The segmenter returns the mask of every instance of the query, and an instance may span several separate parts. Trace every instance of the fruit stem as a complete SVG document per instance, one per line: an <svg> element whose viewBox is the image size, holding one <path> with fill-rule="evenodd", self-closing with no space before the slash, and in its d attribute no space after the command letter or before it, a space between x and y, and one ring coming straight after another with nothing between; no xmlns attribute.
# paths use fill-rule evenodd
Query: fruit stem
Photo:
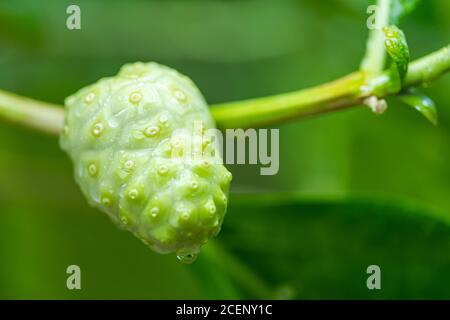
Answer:
<svg viewBox="0 0 450 320"><path fill-rule="evenodd" d="M339 79L314 87L287 93L259 98L213 105L211 110L219 129L257 127L276 124L303 118L311 115L320 114L360 105L367 97L374 96L381 98L393 94L386 84L393 80L390 72L386 71L371 77L366 71L357 71ZM28 98L0 90L0 117L10 122L51 134L58 135L63 129L64 112L61 106ZM409 70L403 85L402 89L423 84L429 83L450 70L450 45L443 48L410 63Z"/></svg>

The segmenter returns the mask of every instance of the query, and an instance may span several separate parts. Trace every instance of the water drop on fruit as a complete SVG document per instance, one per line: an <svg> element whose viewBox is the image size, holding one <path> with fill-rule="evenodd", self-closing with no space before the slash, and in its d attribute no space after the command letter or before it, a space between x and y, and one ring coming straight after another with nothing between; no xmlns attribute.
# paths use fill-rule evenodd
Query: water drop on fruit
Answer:
<svg viewBox="0 0 450 320"><path fill-rule="evenodd" d="M186 264L190 264L194 262L197 259L198 255L197 253L187 253L185 254L181 254L177 255L177 259L182 263Z"/></svg>

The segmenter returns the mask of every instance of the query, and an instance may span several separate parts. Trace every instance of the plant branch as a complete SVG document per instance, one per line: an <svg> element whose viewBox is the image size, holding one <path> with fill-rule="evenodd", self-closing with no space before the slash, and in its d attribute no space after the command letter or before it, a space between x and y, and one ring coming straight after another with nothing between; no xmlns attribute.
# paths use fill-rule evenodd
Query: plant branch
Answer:
<svg viewBox="0 0 450 320"><path fill-rule="evenodd" d="M391 81L391 74L387 71L373 77L362 71L357 71L334 81L314 87L288 93L253 99L213 105L211 109L213 115L219 128L257 127L290 121L312 115L329 112L362 104L363 99L374 95L380 98L394 94L386 84ZM7 121L48 133L57 135L63 130L64 111L61 106L35 100L0 90L0 117ZM450 45L408 64L409 70L402 89L422 84L429 83L450 70Z"/></svg>
<svg viewBox="0 0 450 320"><path fill-rule="evenodd" d="M35 100L1 90L0 91L0 118L13 123L47 133L57 135L62 131L63 127L64 110L60 106L45 102Z"/></svg>
<svg viewBox="0 0 450 320"><path fill-rule="evenodd" d="M364 99L373 95L382 98L395 93L391 91L387 84L391 81L392 74L387 70L378 75L370 76L365 71L358 71L342 78L319 86L283 94L260 98L214 105L212 111L219 128L254 127L274 124L317 114L329 112L362 104ZM419 59L409 64L409 70L406 76L402 89L422 84L429 83L450 70L450 44L448 46Z"/></svg>
<svg viewBox="0 0 450 320"><path fill-rule="evenodd" d="M370 74L376 74L382 71L384 67L386 54L384 42L385 38L382 28L389 24L389 17L391 5L391 0L378 0L377 5L368 7L376 7L375 20L375 26L368 26L370 29L369 35L366 46L366 54L362 61L360 68L361 70Z"/></svg>
<svg viewBox="0 0 450 320"><path fill-rule="evenodd" d="M211 110L214 117L219 128L243 128L264 126L304 117L315 114L325 113L338 109L351 106L359 102L360 88L365 82L365 74L362 72L356 72L328 83L314 87L293 92L266 97L213 105Z"/></svg>
<svg viewBox="0 0 450 320"><path fill-rule="evenodd" d="M405 84L407 87L414 86L422 84L427 84L431 82L450 70L450 45L447 46L426 56L416 60L409 64L409 70L407 76L405 80Z"/></svg>

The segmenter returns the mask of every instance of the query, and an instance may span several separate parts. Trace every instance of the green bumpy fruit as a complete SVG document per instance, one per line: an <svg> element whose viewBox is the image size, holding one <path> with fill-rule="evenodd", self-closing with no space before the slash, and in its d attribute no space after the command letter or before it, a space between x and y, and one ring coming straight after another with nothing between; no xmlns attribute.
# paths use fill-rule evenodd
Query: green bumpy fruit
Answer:
<svg viewBox="0 0 450 320"><path fill-rule="evenodd" d="M124 65L116 76L102 79L92 85L85 87L65 100L66 112L64 131L60 139L61 146L72 158L75 168L75 179L90 204L107 213L116 224L130 231L158 253L175 253L182 257L192 257L199 251L200 247L219 232L225 215L231 174L213 155L204 153L204 146L208 141L202 141L200 149L195 147L183 157L185 136L175 132L194 133L194 123L201 123L201 131L216 127L201 93L191 80L172 69L155 63L134 63Z"/></svg>

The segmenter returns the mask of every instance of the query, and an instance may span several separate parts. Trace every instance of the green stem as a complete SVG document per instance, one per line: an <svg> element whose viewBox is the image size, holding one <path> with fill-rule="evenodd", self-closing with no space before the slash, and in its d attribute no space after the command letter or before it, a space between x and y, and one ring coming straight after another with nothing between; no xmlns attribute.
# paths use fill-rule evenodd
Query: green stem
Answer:
<svg viewBox="0 0 450 320"><path fill-rule="evenodd" d="M376 22L374 28L370 30L369 35L367 42L366 49L366 54L362 61L360 68L363 71L369 74L376 74L382 71L384 67L386 54L385 50L384 41L385 37L383 31L382 32L383 27L387 26L389 22L389 16L391 4L391 0L378 0L377 5L377 9L375 19Z"/></svg>
<svg viewBox="0 0 450 320"><path fill-rule="evenodd" d="M365 82L365 74L362 72L356 72L342 78L316 87L283 94L247 100L214 105L211 110L219 128L239 128L258 127L287 121L288 120L326 112L351 106L357 102L357 98L360 94L360 88Z"/></svg>
<svg viewBox="0 0 450 320"><path fill-rule="evenodd" d="M431 82L436 79L444 73L450 71L450 45L449 45L441 49L426 56L416 60L409 65L409 70L407 76L405 80L405 87L413 86L423 84L427 84Z"/></svg>
<svg viewBox="0 0 450 320"><path fill-rule="evenodd" d="M48 133L57 135L62 131L63 127L64 110L60 106L45 102L35 100L4 91L0 89L0 117L7 121L26 127L34 129Z"/></svg>
<svg viewBox="0 0 450 320"><path fill-rule="evenodd" d="M288 93L254 99L213 105L211 109L213 115L219 128L256 127L275 124L302 118L307 116L329 112L362 104L363 99L375 95L380 98L393 94L386 85L391 81L391 74L387 71L375 76L369 76L365 71L357 71L334 81L311 88ZM8 121L51 134L59 134L63 128L64 111L61 106L31 99L0 90L0 117ZM409 69L402 89L413 86L429 83L450 70L450 45L417 60L409 64Z"/></svg>
<svg viewBox="0 0 450 320"><path fill-rule="evenodd" d="M373 95L382 98L394 93L386 85L392 80L389 71L371 77L361 70L326 84L311 88L283 94L260 98L221 104L212 106L212 112L219 128L255 127L279 123L345 108L360 105L365 98ZM450 70L450 45L410 63L408 71L402 89L430 82Z"/></svg>

